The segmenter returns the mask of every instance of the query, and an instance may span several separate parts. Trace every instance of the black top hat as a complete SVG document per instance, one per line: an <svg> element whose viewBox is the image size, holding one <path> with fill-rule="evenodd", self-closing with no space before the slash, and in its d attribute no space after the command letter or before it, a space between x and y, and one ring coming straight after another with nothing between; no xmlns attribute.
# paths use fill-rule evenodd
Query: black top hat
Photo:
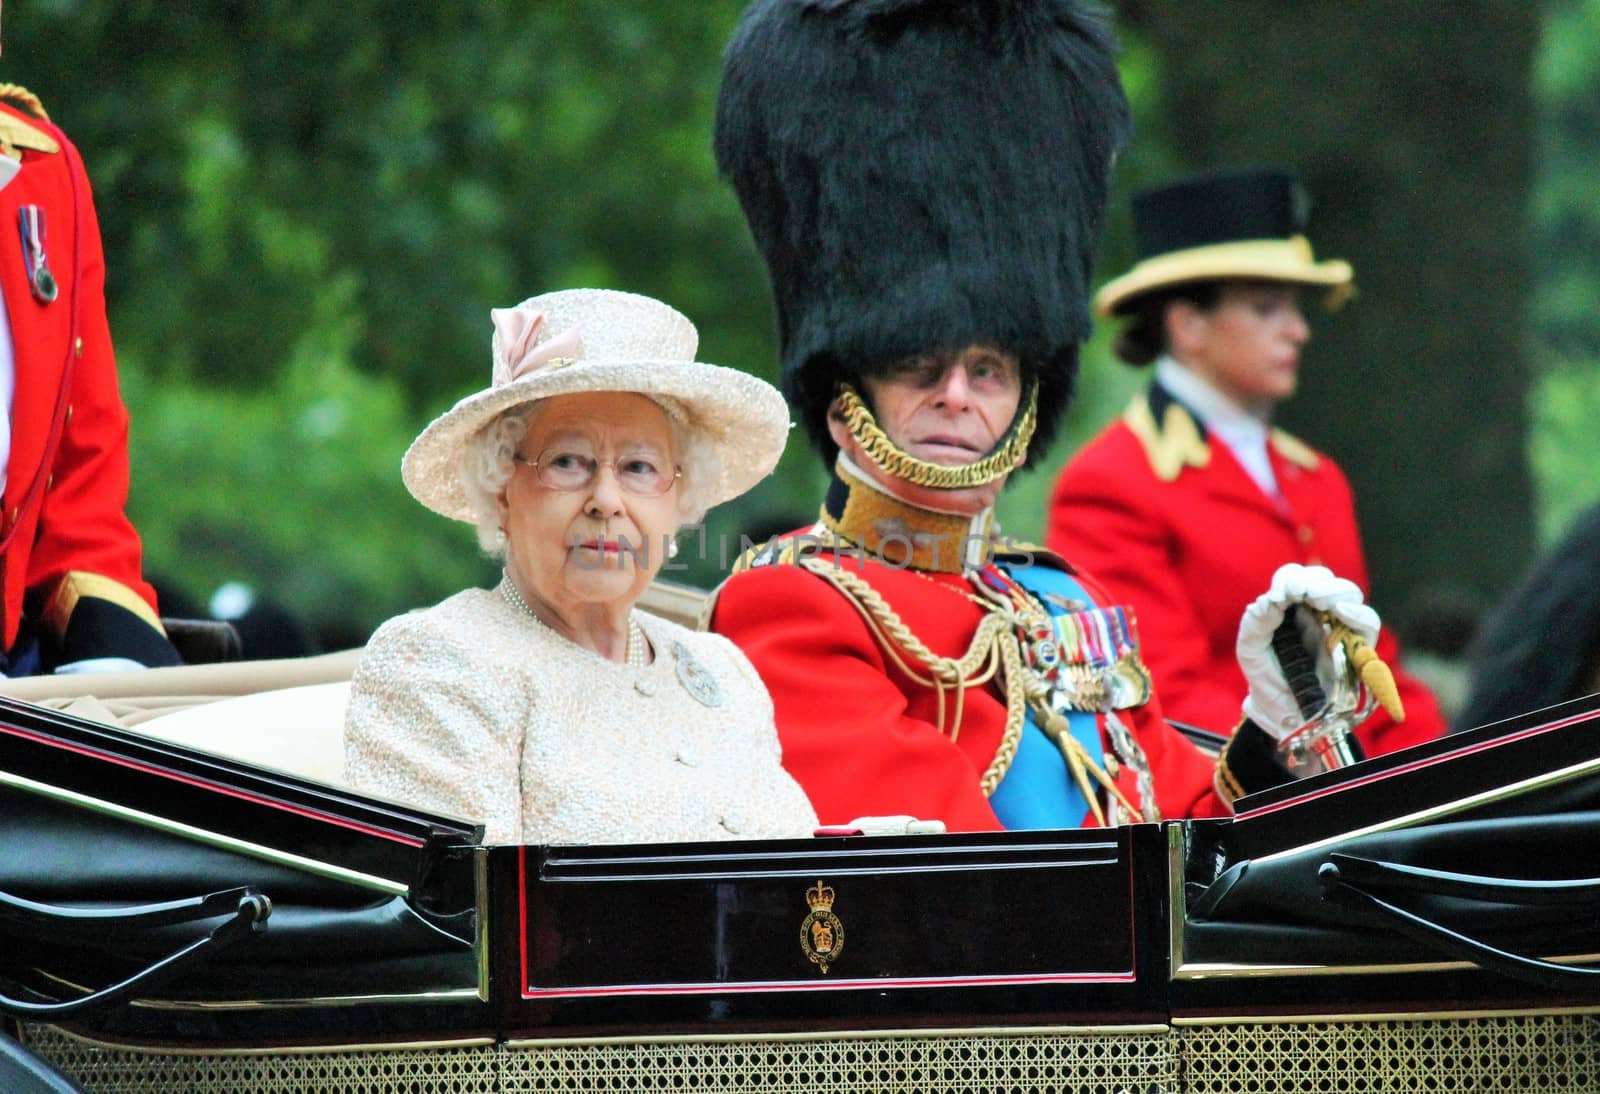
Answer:
<svg viewBox="0 0 1600 1094"><path fill-rule="evenodd" d="M1353 271L1343 260L1316 261L1304 232L1310 208L1309 196L1292 172L1278 167L1245 167L1192 176L1136 193L1133 199L1134 238L1140 261L1127 273L1106 284L1096 296L1096 307L1105 316L1128 310L1137 298L1180 283L1226 279L1264 280L1330 286L1330 304L1348 294Z"/></svg>
<svg viewBox="0 0 1600 1094"><path fill-rule="evenodd" d="M1015 352L1040 388L1035 453L1044 449L1070 394L1078 343L1089 334L1089 277L1113 161L1128 132L1127 105L1116 73L1111 32L1100 9L1078 0L757 0L746 13L726 53L714 141L719 168L735 187L771 280L777 310L785 390L825 455L833 455L825 415L838 385L904 355L987 342Z"/></svg>

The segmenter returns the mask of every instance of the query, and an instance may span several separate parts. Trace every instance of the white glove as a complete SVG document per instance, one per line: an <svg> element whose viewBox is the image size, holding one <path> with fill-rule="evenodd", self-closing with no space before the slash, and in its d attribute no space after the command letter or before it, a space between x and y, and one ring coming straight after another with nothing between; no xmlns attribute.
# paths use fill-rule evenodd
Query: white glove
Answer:
<svg viewBox="0 0 1600 1094"><path fill-rule="evenodd" d="M908 815L891 815L860 817L853 819L848 827L858 830L860 834L870 836L939 834L945 831L944 822L937 820L921 820Z"/></svg>
<svg viewBox="0 0 1600 1094"><path fill-rule="evenodd" d="M1325 629L1311 611L1294 610L1299 606L1330 613L1370 645L1376 643L1380 622L1377 613L1364 602L1360 587L1321 566L1306 566L1290 563L1277 569L1270 588L1248 606L1241 620L1236 645L1237 658L1250 690L1243 704L1243 714L1272 737L1282 739L1306 723L1310 716L1301 710L1271 644L1278 627L1289 617L1298 628L1303 645L1312 657L1324 697L1333 691L1332 662L1324 641Z"/></svg>

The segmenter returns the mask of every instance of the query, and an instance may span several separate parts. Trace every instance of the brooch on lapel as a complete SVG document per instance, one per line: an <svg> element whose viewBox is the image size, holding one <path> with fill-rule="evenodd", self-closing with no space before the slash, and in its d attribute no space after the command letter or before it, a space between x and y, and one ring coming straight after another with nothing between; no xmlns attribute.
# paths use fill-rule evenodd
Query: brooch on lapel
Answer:
<svg viewBox="0 0 1600 1094"><path fill-rule="evenodd" d="M676 674L680 683L696 701L709 708L715 708L722 704L723 698L718 681L711 671L696 659L686 646L679 642L674 642L671 648L676 661Z"/></svg>

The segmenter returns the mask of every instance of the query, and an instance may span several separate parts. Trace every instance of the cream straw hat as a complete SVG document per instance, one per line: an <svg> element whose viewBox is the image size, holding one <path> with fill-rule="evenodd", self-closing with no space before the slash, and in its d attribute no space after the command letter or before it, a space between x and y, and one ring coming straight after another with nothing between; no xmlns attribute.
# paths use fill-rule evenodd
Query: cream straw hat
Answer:
<svg viewBox="0 0 1600 1094"><path fill-rule="evenodd" d="M489 388L467 396L427 426L411 445L402 461L402 479L409 490L424 506L447 517L472 523L475 518L458 470L466 442L507 409L550 397L584 392L630 392L649 396L683 427L708 439L721 459L718 481L687 484L706 508L745 492L774 469L787 441L790 420L785 402L775 387L747 373L694 361L699 339L694 325L678 311L652 298L613 290L575 289L535 296L511 308L493 310L492 382Z"/></svg>

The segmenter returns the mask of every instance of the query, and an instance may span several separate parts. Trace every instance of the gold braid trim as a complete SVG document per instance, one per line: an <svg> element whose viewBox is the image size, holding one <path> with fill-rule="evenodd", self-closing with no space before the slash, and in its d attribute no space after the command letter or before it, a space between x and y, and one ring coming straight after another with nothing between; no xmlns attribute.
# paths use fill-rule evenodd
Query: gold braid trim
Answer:
<svg viewBox="0 0 1600 1094"><path fill-rule="evenodd" d="M804 532L791 536L777 537L745 550L734 560L729 576L739 574L762 565L794 565L799 559L801 546L810 547L815 545L815 536L808 532Z"/></svg>
<svg viewBox="0 0 1600 1094"><path fill-rule="evenodd" d="M1004 667L1007 684L1005 691L1007 713L1000 746L979 782L985 797L993 793L1013 761L1021 739L1026 703L1023 688L1014 685L1021 670L1021 654L1009 618L993 611L982 620L966 652L959 658L942 658L926 646L866 580L825 559L803 558L797 564L836 587L856 609L882 649L908 678L935 691L937 726L953 741L958 740L966 688L989 682ZM946 691L954 690L954 714L946 730ZM907 658L916 661L929 675L917 671Z"/></svg>
<svg viewBox="0 0 1600 1094"><path fill-rule="evenodd" d="M83 599L90 598L107 601L131 613L162 635L166 632L155 610L133 589L109 577L85 571L68 571L60 580L55 590L48 599L40 619L46 630L58 639L65 635L73 613Z"/></svg>
<svg viewBox="0 0 1600 1094"><path fill-rule="evenodd" d="M1245 791L1228 765L1226 752L1218 756L1213 775L1213 785L1220 799L1232 810L1235 801L1245 796Z"/></svg>
<svg viewBox="0 0 1600 1094"><path fill-rule="evenodd" d="M1107 818L1095 788L1097 784L1137 824L1144 816L1071 732L1067 718L1049 706L1047 684L1026 669L1014 615L999 604L973 596L973 600L988 611L961 658L944 658L929 650L867 580L829 560L815 557L796 559L798 565L833 585L860 614L872 635L891 660L913 682L935 690L937 725L953 742L958 740L966 688L989 683L999 670L1003 675L1006 716L999 746L979 782L985 797L991 796L1013 764L1022 738L1027 708L1031 702L1038 717L1038 725L1057 746L1099 826L1107 826ZM945 691L955 691L954 716L947 731ZM907 659L915 660L929 675L920 674Z"/></svg>
<svg viewBox="0 0 1600 1094"><path fill-rule="evenodd" d="M8 82L0 84L0 98L15 101L23 106L42 120L49 121L49 117L40 100L35 94L20 85Z"/></svg>
<svg viewBox="0 0 1600 1094"><path fill-rule="evenodd" d="M991 795L1003 779L1014 761L1019 748L1025 723L1026 707L1026 695L1024 689L1016 684L1023 672L1020 644L1014 629L1008 624L999 642L999 650L1007 681L1005 692L1007 713L1001 741L995 755L980 780L980 785L986 797ZM988 618L1004 618L997 615Z"/></svg>
<svg viewBox="0 0 1600 1094"><path fill-rule="evenodd" d="M944 489L962 489L985 485L1023 465L1037 423L1038 383L1031 383L1025 408L1014 420L994 452L974 462L962 465L946 466L919 459L901 450L882 430L858 393L849 384L841 385L838 401L846 426L868 459L887 474L916 485Z"/></svg>

